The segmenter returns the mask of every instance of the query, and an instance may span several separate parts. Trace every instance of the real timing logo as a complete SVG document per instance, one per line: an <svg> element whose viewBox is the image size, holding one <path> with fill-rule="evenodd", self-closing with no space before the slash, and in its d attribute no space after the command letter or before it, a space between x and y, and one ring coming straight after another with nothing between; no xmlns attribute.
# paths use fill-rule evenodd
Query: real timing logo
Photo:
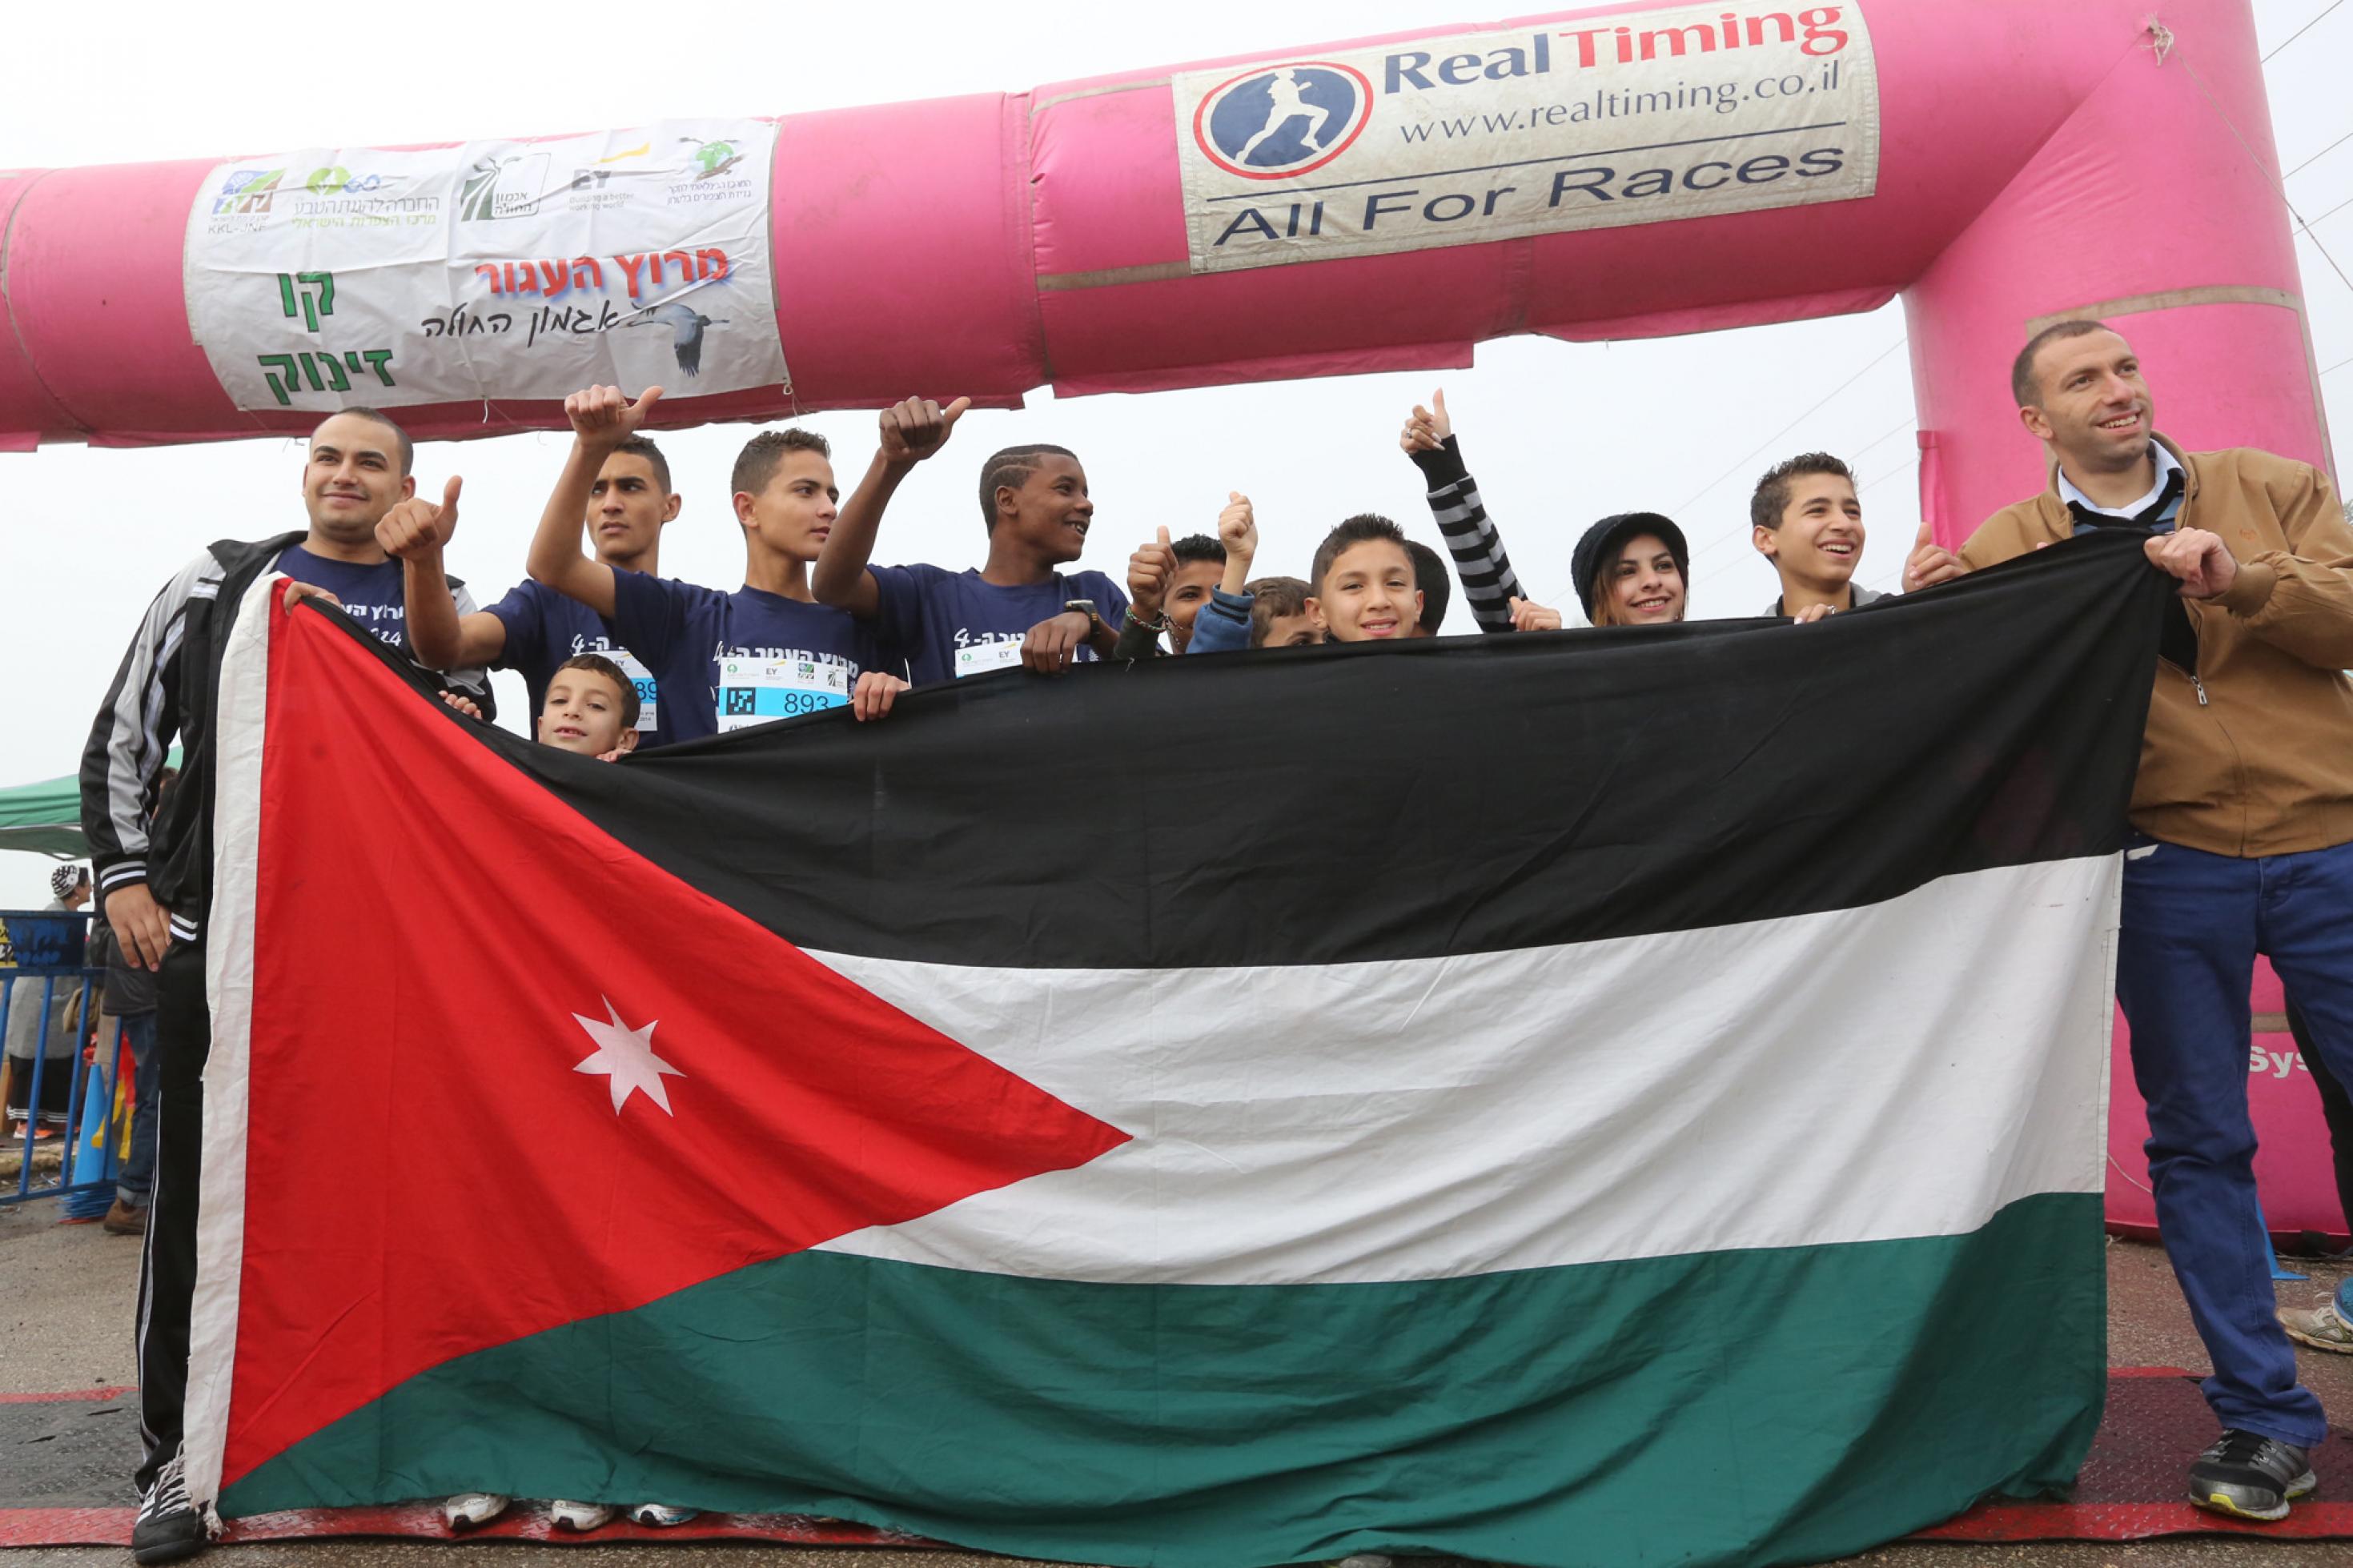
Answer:
<svg viewBox="0 0 2353 1568"><path fill-rule="evenodd" d="M1304 61L1257 68L1212 89L1198 105L1192 126L1197 144L1212 163L1229 174L1247 179L1277 180L1305 174L1332 162L1357 139L1369 119L1374 94L1371 81L1356 68L1334 62Z"/></svg>

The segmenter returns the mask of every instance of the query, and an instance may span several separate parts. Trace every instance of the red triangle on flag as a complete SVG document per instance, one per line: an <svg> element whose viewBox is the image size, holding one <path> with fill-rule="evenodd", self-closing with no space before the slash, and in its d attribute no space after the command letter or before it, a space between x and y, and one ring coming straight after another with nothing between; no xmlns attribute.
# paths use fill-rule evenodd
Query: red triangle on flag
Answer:
<svg viewBox="0 0 2353 1568"><path fill-rule="evenodd" d="M563 1323L635 1308L680 1289L868 1226L901 1223L976 1194L1092 1160L1127 1137L892 1006L740 913L623 846L417 697L352 634L320 616L273 610L259 818L238 1319L223 1485L430 1366Z"/></svg>

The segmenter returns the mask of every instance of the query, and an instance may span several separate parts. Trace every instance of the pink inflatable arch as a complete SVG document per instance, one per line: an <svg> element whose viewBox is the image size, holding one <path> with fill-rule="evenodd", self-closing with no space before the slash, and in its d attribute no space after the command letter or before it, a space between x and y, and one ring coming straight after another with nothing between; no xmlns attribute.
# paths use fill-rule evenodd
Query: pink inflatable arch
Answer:
<svg viewBox="0 0 2353 1568"><path fill-rule="evenodd" d="M1557 14L946 100L793 116L765 124L766 286L737 289L727 322L755 315L790 375L665 401L675 425L882 404L917 390L1007 406L1046 382L1065 395L1469 364L1478 341L1527 331L1575 341L1662 336L1869 310L1904 294L1921 431L1921 508L1947 543L2042 480L2007 392L2007 362L2037 322L2089 312L2119 323L2151 364L2161 428L2190 447L2249 444L2326 465L2328 447L2249 10L2242 0L2174 0L2153 23L2147 0L1851 0L1816 5L1728 1ZM0 449L65 438L121 445L223 439L308 428L318 401L276 407L223 371L246 347L195 342L206 216L257 211L282 174L287 199L360 199L357 157L259 171L209 161L0 174ZM717 246L621 256L512 259L453 269L444 329L471 310L603 290L642 310L638 268L730 287ZM2296 1073L2254 1076L2274 1225L2340 1230L2310 1086ZM417 403L351 350L348 400L393 405L417 436L456 438L561 422L549 397L484 395ZM575 162L575 188L602 187L598 166L694 137L662 135ZM275 265L290 332L311 251L292 245ZM495 199L468 187L465 218L533 212L542 190ZM321 373L290 344L274 393ZM731 169L728 148L705 140L693 178ZM2119 1092L2119 1141L2137 1108Z"/></svg>

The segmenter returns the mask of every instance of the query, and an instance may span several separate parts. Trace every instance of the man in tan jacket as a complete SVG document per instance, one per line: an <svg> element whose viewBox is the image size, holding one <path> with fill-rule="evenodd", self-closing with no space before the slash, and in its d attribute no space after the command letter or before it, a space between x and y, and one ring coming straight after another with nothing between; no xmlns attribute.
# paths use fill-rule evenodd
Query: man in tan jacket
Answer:
<svg viewBox="0 0 2353 1568"><path fill-rule="evenodd" d="M1956 555L1923 539L1905 564L1905 590L1924 588L2095 528L2141 531L2150 562L2179 581L2180 615L2167 621L2130 814L2133 836L2125 864L2116 987L2129 1023L2135 1078L2148 1109L2150 1172L2163 1239L2214 1369L2203 1389L2225 1430L2190 1468L2191 1500L2225 1514L2275 1521L2315 1485L2306 1452L2327 1430L2319 1401L2297 1382L2293 1351L2279 1323L2251 1163L2256 1144L2246 1105L2252 969L2257 952L2267 954L2307 1018L2318 1054L2341 1080L2353 1069L2353 538L2327 478L2309 466L2251 448L2187 453L2153 431L2151 395L2129 343L2100 322L2077 320L2039 332L2016 360L2012 386L2024 425L2052 453L2050 487L1988 519Z"/></svg>

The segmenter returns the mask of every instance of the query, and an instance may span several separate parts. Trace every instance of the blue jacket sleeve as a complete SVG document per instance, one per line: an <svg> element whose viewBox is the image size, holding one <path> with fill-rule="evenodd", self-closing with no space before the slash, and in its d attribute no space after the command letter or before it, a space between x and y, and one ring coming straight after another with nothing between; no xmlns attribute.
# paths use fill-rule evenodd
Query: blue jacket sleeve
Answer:
<svg viewBox="0 0 2353 1568"><path fill-rule="evenodd" d="M1213 589L1210 602L1198 612L1187 654L1208 653L1240 650L1250 647L1250 614L1255 596L1249 595L1229 595L1221 589Z"/></svg>

